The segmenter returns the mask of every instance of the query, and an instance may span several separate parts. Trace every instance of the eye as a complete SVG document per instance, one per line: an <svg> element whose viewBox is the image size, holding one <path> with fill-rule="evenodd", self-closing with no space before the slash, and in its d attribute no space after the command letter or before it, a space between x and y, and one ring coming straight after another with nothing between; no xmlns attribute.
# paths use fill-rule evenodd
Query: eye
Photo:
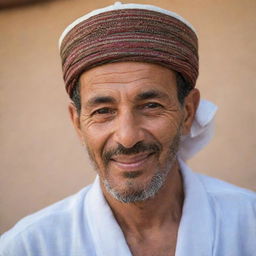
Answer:
<svg viewBox="0 0 256 256"><path fill-rule="evenodd" d="M105 108L101 108L96 110L91 114L94 115L100 115L113 114L114 112L114 110L110 108L106 107L103 107Z"/></svg>
<svg viewBox="0 0 256 256"><path fill-rule="evenodd" d="M146 103L143 107L145 108L152 109L162 107L162 105L158 103L154 102L148 102L150 103Z"/></svg>

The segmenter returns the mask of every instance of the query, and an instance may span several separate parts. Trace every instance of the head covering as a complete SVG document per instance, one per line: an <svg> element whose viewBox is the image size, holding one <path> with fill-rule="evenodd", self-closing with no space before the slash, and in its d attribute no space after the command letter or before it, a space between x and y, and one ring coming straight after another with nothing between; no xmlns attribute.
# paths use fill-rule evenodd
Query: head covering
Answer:
<svg viewBox="0 0 256 256"><path fill-rule="evenodd" d="M77 19L66 28L59 39L59 47L62 60L63 75L68 94L72 97L72 91L82 73L94 67L108 63L128 61L148 62L158 64L180 73L183 77L190 88L194 88L198 75L198 42L195 30L191 24L176 13L168 11L152 5L130 4L123 4L117 1L115 4L104 8L95 10ZM214 117L218 107L206 100L201 100L194 119L190 133L182 138L178 155L180 159L186 161L208 144L212 137L214 132Z"/></svg>
<svg viewBox="0 0 256 256"><path fill-rule="evenodd" d="M216 105L209 101L201 99L194 118L191 129L189 134L185 136L182 136L179 150L178 154L179 158L185 161L191 158L208 144L213 137L215 125L214 124L214 118L218 109Z"/></svg>
<svg viewBox="0 0 256 256"><path fill-rule="evenodd" d="M194 88L198 74L198 46L197 37L194 28L183 18L177 14L151 5L131 4L122 4L119 2L105 8L96 10L78 19L68 26L60 37L59 44L62 61L63 75L67 92L71 97L72 91L82 73L91 68L107 63L130 61L146 62L158 64L180 73L187 83L190 88Z"/></svg>

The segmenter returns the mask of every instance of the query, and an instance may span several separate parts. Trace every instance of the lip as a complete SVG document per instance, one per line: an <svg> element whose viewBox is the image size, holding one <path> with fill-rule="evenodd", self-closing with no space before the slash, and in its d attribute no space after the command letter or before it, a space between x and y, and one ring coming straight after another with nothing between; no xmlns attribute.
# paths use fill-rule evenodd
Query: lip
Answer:
<svg viewBox="0 0 256 256"><path fill-rule="evenodd" d="M134 155L119 155L111 159L113 163L123 170L127 170L131 171L134 170L138 170L138 168L142 168L145 164L147 161L153 154L152 152L150 153L146 152L148 153L142 153Z"/></svg>

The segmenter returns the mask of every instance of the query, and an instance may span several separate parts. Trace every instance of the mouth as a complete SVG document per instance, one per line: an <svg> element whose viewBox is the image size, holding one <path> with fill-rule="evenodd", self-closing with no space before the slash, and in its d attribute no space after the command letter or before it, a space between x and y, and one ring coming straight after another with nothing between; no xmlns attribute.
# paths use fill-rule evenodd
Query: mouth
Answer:
<svg viewBox="0 0 256 256"><path fill-rule="evenodd" d="M140 168L143 168L146 164L149 159L154 153L154 152L149 153L149 152L140 153L133 155L118 155L112 158L111 157L111 162L118 167L123 170L132 171L136 171Z"/></svg>

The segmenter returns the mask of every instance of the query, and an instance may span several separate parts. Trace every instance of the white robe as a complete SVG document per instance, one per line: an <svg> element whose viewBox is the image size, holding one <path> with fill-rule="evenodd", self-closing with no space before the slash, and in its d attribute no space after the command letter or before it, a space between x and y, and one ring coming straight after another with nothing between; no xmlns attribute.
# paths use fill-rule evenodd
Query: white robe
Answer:
<svg viewBox="0 0 256 256"><path fill-rule="evenodd" d="M74 195L23 219L12 229L3 235L0 240L0 256L125 256L132 256L121 229L115 219L110 208L105 200L100 187L98 177L95 182ZM184 185L185 199L179 228L175 256L256 256L256 193L209 177L192 172L186 164L180 161Z"/></svg>

